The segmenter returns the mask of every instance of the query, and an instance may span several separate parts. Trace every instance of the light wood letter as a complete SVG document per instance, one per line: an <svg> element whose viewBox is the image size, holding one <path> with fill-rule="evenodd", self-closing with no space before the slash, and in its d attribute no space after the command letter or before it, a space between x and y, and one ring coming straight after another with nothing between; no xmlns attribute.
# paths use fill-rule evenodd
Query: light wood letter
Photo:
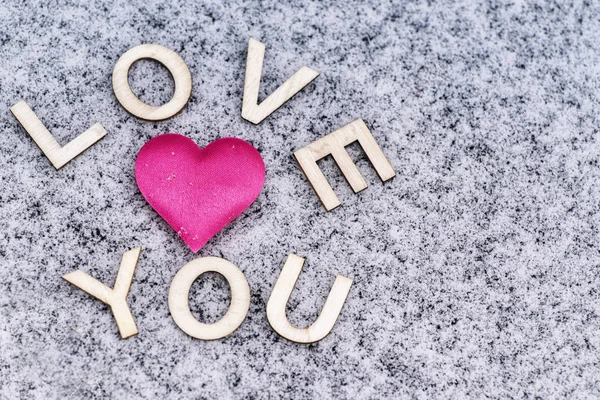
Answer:
<svg viewBox="0 0 600 400"><path fill-rule="evenodd" d="M267 305L267 318L272 328L279 334L289 340L299 343L312 343L323 339L332 329L341 311L352 284L351 279L338 274L325 304L318 318L310 327L302 329L292 326L289 322L286 315L286 306L302 269L305 259L290 253L274 287Z"/></svg>
<svg viewBox="0 0 600 400"><path fill-rule="evenodd" d="M107 134L105 130L98 122L63 147L62 148L24 100L23 99L9 109L57 170L97 142Z"/></svg>
<svg viewBox="0 0 600 400"><path fill-rule="evenodd" d="M110 306L117 324L122 338L125 339L137 334L138 332L134 319L126 300L140 253L142 247L139 247L124 253L117 276L114 288L112 289L80 270L62 276L62 278L86 292L97 299Z"/></svg>
<svg viewBox="0 0 600 400"><path fill-rule="evenodd" d="M245 79L242 110L242 118L257 125L316 78L320 74L307 66L302 67L293 75L270 95L259 105L258 99L265 49L265 45L251 37L249 40Z"/></svg>
<svg viewBox="0 0 600 400"><path fill-rule="evenodd" d="M195 338L205 340L213 340L222 338L234 332L241 324L248 313L250 302L250 291L248 283L242 272L233 264L226 260L215 257L203 257L192 261L181 268L174 277L169 290L168 299L169 309L177 326L187 334ZM198 321L192 314L189 308L189 292L194 281L202 274L210 271L217 272L226 278L230 286L231 294L231 302L228 310L222 319L212 324L205 324Z"/></svg>
<svg viewBox="0 0 600 400"><path fill-rule="evenodd" d="M324 175L318 166L317 161L331 154L343 174L355 193L359 192L368 187L366 182L346 151L345 147L357 140L365 152L369 160L377 172L382 181L387 181L395 176L395 172L368 129L362 119L357 119L351 123L319 139L304 148L297 150L294 154L300 166L326 210L329 211L339 206L340 202Z"/></svg>
<svg viewBox="0 0 600 400"><path fill-rule="evenodd" d="M114 67L112 78L113 88L115 95L120 104L129 112L139 118L151 121L158 121L167 119L175 115L183 109L191 96L192 84L191 74L183 59L171 49L155 44L143 44L132 48L121 56ZM142 59L152 59L162 64L170 71L175 83L175 93L169 102L161 106L151 106L141 101L131 90L128 79L129 71L133 63Z"/></svg>

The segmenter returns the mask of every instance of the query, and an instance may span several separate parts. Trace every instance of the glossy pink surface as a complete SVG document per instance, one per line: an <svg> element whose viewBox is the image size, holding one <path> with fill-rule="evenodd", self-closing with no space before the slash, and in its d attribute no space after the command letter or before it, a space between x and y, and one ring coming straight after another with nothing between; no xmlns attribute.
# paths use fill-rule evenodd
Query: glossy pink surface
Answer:
<svg viewBox="0 0 600 400"><path fill-rule="evenodd" d="M148 202L166 221L195 253L211 238L245 210L258 196L264 184L265 176L264 162L256 149L249 143L237 138L224 138L217 140L202 148L185 136L177 134L165 134L149 140L141 149L136 160L135 173L138 186Z"/></svg>

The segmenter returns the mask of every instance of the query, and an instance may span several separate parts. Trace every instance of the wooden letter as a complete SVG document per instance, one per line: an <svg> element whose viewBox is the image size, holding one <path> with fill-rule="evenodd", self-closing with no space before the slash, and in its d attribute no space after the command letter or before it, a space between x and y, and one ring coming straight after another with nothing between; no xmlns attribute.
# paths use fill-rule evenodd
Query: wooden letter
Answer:
<svg viewBox="0 0 600 400"><path fill-rule="evenodd" d="M203 257L192 261L185 265L174 277L169 290L168 299L169 309L176 325L188 335L198 339L207 340L219 339L233 333L241 324L248 313L250 302L250 291L248 283L242 272L233 264L223 259L215 257ZM192 283L202 274L211 271L217 272L224 276L230 285L231 293L231 302L228 310L222 319L212 324L200 323L191 313L189 307L189 294Z"/></svg>
<svg viewBox="0 0 600 400"><path fill-rule="evenodd" d="M192 82L190 71L182 58L175 52L163 46L154 44L143 44L130 49L120 57L114 68L112 77L113 89L116 97L119 102L128 112L141 119L152 121L158 121L167 119L175 115L183 109L191 96ZM158 107L149 105L139 100L129 86L128 76L130 67L137 61L143 59L152 59L164 65L170 71L175 83L175 92L172 99L167 103Z"/></svg>
<svg viewBox="0 0 600 400"><path fill-rule="evenodd" d="M289 340L299 343L312 343L323 339L332 329L340 313L353 281L341 275L337 276L324 306L318 318L310 327L303 329L296 328L289 323L286 314L286 306L303 266L305 259L290 253L277 281L267 304L267 318L272 328L280 335Z"/></svg>
<svg viewBox="0 0 600 400"><path fill-rule="evenodd" d="M258 102L258 96L265 50L265 45L250 37L249 42L246 69L242 110L242 118L243 118L255 124L259 124L267 117L316 78L319 73L305 66L301 67L298 71L278 88L259 105Z"/></svg>
<svg viewBox="0 0 600 400"><path fill-rule="evenodd" d="M319 139L294 153L295 157L304 173L327 211L334 209L340 205L339 200L320 169L316 162L326 156L331 154L343 174L355 193L359 192L367 188L367 184L345 149L346 146L356 141L360 144L382 181L387 181L395 176L394 170L384 155L362 119L357 119L351 123Z"/></svg>
<svg viewBox="0 0 600 400"><path fill-rule="evenodd" d="M9 109L57 170L97 142L106 135L105 129L98 123L94 124L93 126L71 141L62 148L24 100L21 100Z"/></svg>
<svg viewBox="0 0 600 400"><path fill-rule="evenodd" d="M141 251L141 247L139 247L124 253L117 276L114 288L112 289L80 270L62 276L62 278L111 307L115 319L122 338L125 339L137 334L138 332L135 322L128 305L126 299L132 280L135 268Z"/></svg>

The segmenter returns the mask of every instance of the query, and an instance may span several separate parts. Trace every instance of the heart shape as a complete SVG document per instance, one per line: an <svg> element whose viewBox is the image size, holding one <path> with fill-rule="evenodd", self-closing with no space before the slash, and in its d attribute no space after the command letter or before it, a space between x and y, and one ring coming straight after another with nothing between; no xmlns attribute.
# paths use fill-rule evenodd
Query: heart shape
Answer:
<svg viewBox="0 0 600 400"><path fill-rule="evenodd" d="M211 238L245 210L258 196L264 184L265 176L265 167L261 155L250 143L237 138L225 138L219 139L202 148L189 138L178 134L164 134L151 139L140 150L136 160L135 169L136 181L141 192L148 202L166 221L195 253Z"/></svg>

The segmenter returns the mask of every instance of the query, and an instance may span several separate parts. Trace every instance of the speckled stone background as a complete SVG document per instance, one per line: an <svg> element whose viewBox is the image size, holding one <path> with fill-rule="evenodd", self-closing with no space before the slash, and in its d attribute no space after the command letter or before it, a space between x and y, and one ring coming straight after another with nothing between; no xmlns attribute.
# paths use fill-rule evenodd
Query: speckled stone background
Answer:
<svg viewBox="0 0 600 400"><path fill-rule="evenodd" d="M353 2L272 4L237 1L221 3L141 1L9 1L0 3L0 395L1 399L179 398L588 398L600 396L600 183L599 148L600 4L595 2L398 2L367 5ZM145 201L136 186L133 167L137 152L147 140L167 131L185 134L202 146L222 136L237 136L257 146L267 166L266 186L257 201L195 256ZM166 295L174 274L189 260L208 255L227 258L245 273L252 291L251 309L243 325L227 339L208 342L188 338L171 320ZM193 95L183 113L161 123L144 122L128 114L114 99L110 74L120 54L140 43L160 43L180 53L193 75ZM330 158L320 163L344 205L333 212L325 212L293 158L292 152L357 118L363 118L398 173L395 179L382 185L358 146L349 149L371 187L355 196ZM354 285L332 334L315 345L297 345L279 337L268 325L265 306L286 256L290 251L308 259L288 308L291 322L307 327L316 317L337 273L354 278ZM320 71L320 77L257 127L240 118L248 37L256 37L267 45L261 90L262 99L304 64ZM59 278L79 267L112 287L122 253L138 245L144 247L128 300L141 333L121 341L109 308ZM98 121L108 130L107 137L57 172L8 110L23 97L61 143L65 143ZM227 310L230 289L221 277L207 274L194 284L190 302L196 316L205 322L216 321ZM136 93L147 102L159 105L170 98L174 85L166 69L144 60L131 69L130 81Z"/></svg>

